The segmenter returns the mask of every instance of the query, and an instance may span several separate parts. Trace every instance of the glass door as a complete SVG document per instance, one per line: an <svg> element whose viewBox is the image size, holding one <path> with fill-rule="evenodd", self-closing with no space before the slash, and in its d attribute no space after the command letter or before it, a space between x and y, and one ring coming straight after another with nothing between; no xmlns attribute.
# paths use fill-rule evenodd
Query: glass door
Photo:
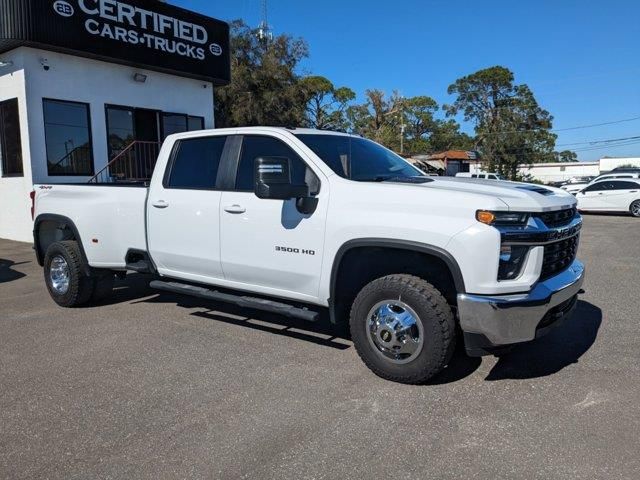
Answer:
<svg viewBox="0 0 640 480"><path fill-rule="evenodd" d="M136 138L135 120L133 108L110 106L106 106L107 124L108 153L110 161L118 155L133 142Z"/></svg>

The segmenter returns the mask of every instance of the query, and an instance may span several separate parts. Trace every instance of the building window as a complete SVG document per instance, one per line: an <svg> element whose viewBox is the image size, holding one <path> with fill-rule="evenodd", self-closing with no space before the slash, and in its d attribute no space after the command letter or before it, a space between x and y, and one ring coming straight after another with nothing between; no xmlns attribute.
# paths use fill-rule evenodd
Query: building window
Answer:
<svg viewBox="0 0 640 480"><path fill-rule="evenodd" d="M49 176L90 176L94 174L94 168L89 105L84 103L44 99L44 116L48 172Z"/></svg>
<svg viewBox="0 0 640 480"><path fill-rule="evenodd" d="M204 117L190 116L188 118L188 130L190 131L194 131L203 130L204 128Z"/></svg>
<svg viewBox="0 0 640 480"><path fill-rule="evenodd" d="M23 165L21 145L20 125L17 99L12 99L0 103L0 154L2 169L2 176L6 177L13 176L23 176Z"/></svg>
<svg viewBox="0 0 640 480"><path fill-rule="evenodd" d="M190 131L204 130L204 118L196 116L189 116L185 114L163 113L162 117L163 135L163 139L172 134Z"/></svg>

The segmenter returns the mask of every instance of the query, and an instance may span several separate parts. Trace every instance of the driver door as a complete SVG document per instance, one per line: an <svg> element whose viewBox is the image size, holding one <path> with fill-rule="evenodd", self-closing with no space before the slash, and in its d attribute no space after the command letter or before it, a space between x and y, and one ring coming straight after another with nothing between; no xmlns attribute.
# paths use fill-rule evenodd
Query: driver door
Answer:
<svg viewBox="0 0 640 480"><path fill-rule="evenodd" d="M604 199L607 194L607 184L611 182L602 181L604 182L598 182L587 187L578 193L577 196L580 209L589 210L601 210L605 208L605 203Z"/></svg>
<svg viewBox="0 0 640 480"><path fill-rule="evenodd" d="M313 170L293 148L276 137L263 135L249 135L243 137L236 172L236 181L233 191L223 191L220 207L221 245L222 266L226 280L233 283L234 288L255 290L266 294L292 296L305 300L317 299L324 244L328 202L328 182L321 183L322 172ZM295 199L287 200L259 199L255 194L254 163L258 157L281 157L289 159L291 166L291 181L297 184L307 183L318 198L317 209L311 214L303 214L298 211Z"/></svg>

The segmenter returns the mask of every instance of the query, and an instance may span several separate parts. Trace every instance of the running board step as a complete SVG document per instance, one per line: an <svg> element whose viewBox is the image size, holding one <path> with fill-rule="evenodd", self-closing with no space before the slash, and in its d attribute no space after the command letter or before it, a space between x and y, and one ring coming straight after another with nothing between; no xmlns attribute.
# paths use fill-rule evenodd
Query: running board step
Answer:
<svg viewBox="0 0 640 480"><path fill-rule="evenodd" d="M175 282L166 282L157 280L150 283L150 287L154 289L159 290L187 295L236 305L245 308L250 308L279 314L285 316L313 322L317 321L319 316L318 312L312 311L305 308L294 307L288 304L273 301L259 298L231 294L192 285Z"/></svg>
<svg viewBox="0 0 640 480"><path fill-rule="evenodd" d="M152 268L151 268L146 260L138 260L137 262L131 263L127 263L126 265L126 269L132 271L134 271L140 273L152 273Z"/></svg>

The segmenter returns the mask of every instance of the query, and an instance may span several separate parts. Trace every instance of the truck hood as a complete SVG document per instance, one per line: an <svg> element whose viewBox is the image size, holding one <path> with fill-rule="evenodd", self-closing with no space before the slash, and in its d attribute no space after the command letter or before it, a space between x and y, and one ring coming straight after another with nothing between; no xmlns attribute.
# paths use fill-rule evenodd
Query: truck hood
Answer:
<svg viewBox="0 0 640 480"><path fill-rule="evenodd" d="M556 188L526 183L504 181L463 178L438 177L427 183L420 185L427 188L468 193L497 198L506 204L511 211L534 212L559 210L573 206L577 203L575 197L566 191Z"/></svg>

